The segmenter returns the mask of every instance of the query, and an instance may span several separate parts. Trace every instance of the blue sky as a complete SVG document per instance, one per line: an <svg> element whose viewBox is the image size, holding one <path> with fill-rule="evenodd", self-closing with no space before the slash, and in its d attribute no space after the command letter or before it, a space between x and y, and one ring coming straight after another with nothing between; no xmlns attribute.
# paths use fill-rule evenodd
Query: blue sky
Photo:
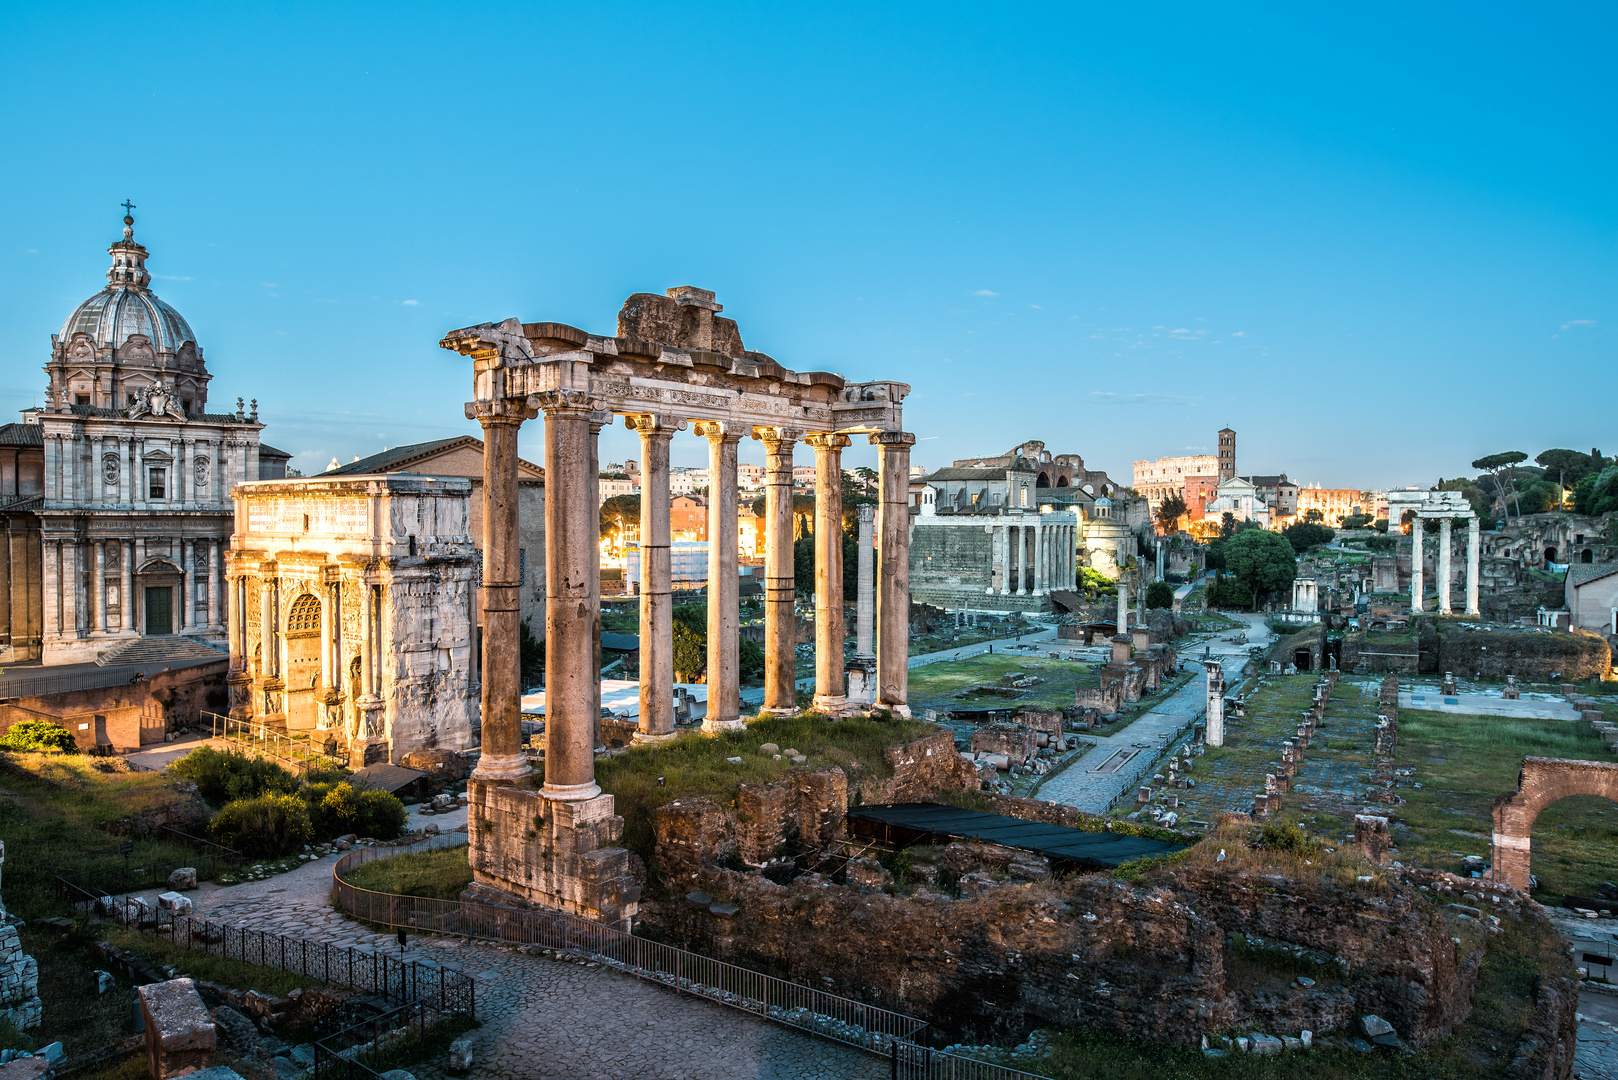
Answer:
<svg viewBox="0 0 1618 1080"><path fill-rule="evenodd" d="M74 305L101 285L123 198L132 198L158 292L188 316L210 362L214 406L256 396L270 441L308 472L389 446L477 430L461 416L471 382L466 362L435 347L444 330L513 315L610 333L624 296L688 283L715 290L747 342L790 367L907 380L916 461L931 466L1038 438L1126 481L1135 458L1211 451L1219 426L1237 429L1239 468L1334 486L1427 484L1496 449L1618 448L1615 425L1615 18L1603 5L1092 5L71 5L10 2L0 14L0 410L39 402L50 335ZM637 452L622 427L604 433L603 461ZM675 464L704 464L704 444L677 438ZM524 455L542 458L538 423L524 427Z"/></svg>

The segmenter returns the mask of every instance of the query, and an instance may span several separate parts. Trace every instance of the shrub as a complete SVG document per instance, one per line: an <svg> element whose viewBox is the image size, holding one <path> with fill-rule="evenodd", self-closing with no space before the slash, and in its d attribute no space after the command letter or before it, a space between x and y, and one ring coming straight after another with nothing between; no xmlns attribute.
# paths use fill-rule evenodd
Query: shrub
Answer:
<svg viewBox="0 0 1618 1080"><path fill-rule="evenodd" d="M1317 837L1311 835L1300 825L1295 823L1284 825L1271 822L1264 825L1260 834L1260 843L1264 848L1275 851L1282 851L1301 856L1308 856L1316 854L1322 844Z"/></svg>
<svg viewBox="0 0 1618 1080"><path fill-rule="evenodd" d="M298 782L291 773L272 761L251 757L238 751L220 751L204 745L167 767L170 772L196 784L203 798L217 806L244 799L250 799L268 792L290 793L297 790Z"/></svg>
<svg viewBox="0 0 1618 1080"><path fill-rule="evenodd" d="M298 796L282 792L270 792L254 797L235 800L224 806L209 824L210 837L216 842L241 851L249 857L260 858L279 856L296 850L314 839L314 832L307 806Z"/></svg>
<svg viewBox="0 0 1618 1080"><path fill-rule="evenodd" d="M1172 608L1175 589L1166 581L1158 581L1150 584L1146 591L1146 606L1150 609Z"/></svg>
<svg viewBox="0 0 1618 1080"><path fill-rule="evenodd" d="M25 720L12 725L0 741L0 748L19 751L36 752L58 752L72 754L78 753L79 749L72 735L65 727L45 721Z"/></svg>
<svg viewBox="0 0 1618 1080"><path fill-rule="evenodd" d="M309 784L301 790L317 839L327 839L348 833L379 839L392 839L403 831L406 821L406 812L401 801L389 793L378 789L356 787L345 781L339 783Z"/></svg>

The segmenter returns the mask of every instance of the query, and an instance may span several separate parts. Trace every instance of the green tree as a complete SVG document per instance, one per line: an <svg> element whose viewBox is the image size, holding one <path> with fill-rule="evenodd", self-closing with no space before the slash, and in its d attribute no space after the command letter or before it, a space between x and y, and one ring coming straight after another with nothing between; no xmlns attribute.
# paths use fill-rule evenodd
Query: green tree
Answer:
<svg viewBox="0 0 1618 1080"><path fill-rule="evenodd" d="M1288 541L1295 552L1301 554L1310 548L1329 543L1336 537L1334 531L1321 525L1313 523L1300 523L1289 526L1282 531L1281 535Z"/></svg>
<svg viewBox="0 0 1618 1080"><path fill-rule="evenodd" d="M1259 609L1260 595L1273 593L1289 588L1296 575L1296 560L1293 546L1285 536L1262 529L1242 531L1227 542L1225 552L1227 564L1240 583L1250 591L1253 610Z"/></svg>
<svg viewBox="0 0 1618 1080"><path fill-rule="evenodd" d="M0 749L28 752L59 752L69 754L79 754L79 749L72 735L65 727L42 720L22 720L12 725L0 740Z"/></svg>
<svg viewBox="0 0 1618 1080"><path fill-rule="evenodd" d="M1188 512L1187 504L1180 493L1175 492L1163 499L1156 512L1157 523L1162 533L1166 535L1177 532L1179 519L1185 516Z"/></svg>
<svg viewBox="0 0 1618 1080"><path fill-rule="evenodd" d="M1309 508L1303 516L1303 524L1323 525L1325 521L1324 513L1319 508Z"/></svg>
<svg viewBox="0 0 1618 1080"><path fill-rule="evenodd" d="M620 551L625 542L635 542L639 539L641 499L639 495L621 495L609 498L602 503L599 512L600 532L603 538L616 537Z"/></svg>
<svg viewBox="0 0 1618 1080"><path fill-rule="evenodd" d="M1363 529L1372 526L1372 517L1368 514L1347 515L1339 522L1342 529L1349 530Z"/></svg>
<svg viewBox="0 0 1618 1080"><path fill-rule="evenodd" d="M1509 513L1506 502L1506 495L1508 491L1515 495L1515 478L1516 466L1527 460L1526 453L1519 451L1508 451L1485 456L1472 461L1472 467L1484 470L1493 476L1499 496L1499 503L1502 513L1509 521ZM1518 507L1518 517L1522 516L1519 502Z"/></svg>
<svg viewBox="0 0 1618 1080"><path fill-rule="evenodd" d="M1558 496L1558 508L1565 502L1567 485L1571 482L1576 485L1581 478L1590 472L1594 463L1592 456L1570 449L1547 449L1535 457L1536 463L1546 468L1548 472L1555 472L1557 476Z"/></svg>
<svg viewBox="0 0 1618 1080"><path fill-rule="evenodd" d="M1232 511L1226 511L1222 514L1219 534L1222 539L1229 539L1236 531L1236 520Z"/></svg>
<svg viewBox="0 0 1618 1080"><path fill-rule="evenodd" d="M543 681L545 669L545 645L532 632L529 619L522 619L520 626L519 653L520 657L520 669L525 685L531 685Z"/></svg>
<svg viewBox="0 0 1618 1080"><path fill-rule="evenodd" d="M1145 596L1147 609L1155 609L1172 608L1174 595L1174 588L1167 581L1157 581L1148 585Z"/></svg>
<svg viewBox="0 0 1618 1080"><path fill-rule="evenodd" d="M1519 513L1523 504L1527 506L1527 513L1532 514L1543 513L1560 508L1564 490L1556 483L1546 480L1538 480L1528 486L1518 494Z"/></svg>
<svg viewBox="0 0 1618 1080"><path fill-rule="evenodd" d="M1596 516L1618 509L1618 465L1609 465L1598 474L1587 476L1581 479L1575 489L1575 509L1578 514Z"/></svg>

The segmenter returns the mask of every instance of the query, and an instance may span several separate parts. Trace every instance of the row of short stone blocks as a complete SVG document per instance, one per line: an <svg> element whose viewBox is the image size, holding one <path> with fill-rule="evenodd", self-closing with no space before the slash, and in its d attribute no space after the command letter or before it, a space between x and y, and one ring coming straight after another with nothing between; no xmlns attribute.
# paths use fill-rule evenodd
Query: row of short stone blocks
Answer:
<svg viewBox="0 0 1618 1080"><path fill-rule="evenodd" d="M1326 704L1340 676L1340 672L1328 670L1314 686L1314 699L1293 736L1282 743L1279 763L1272 763L1270 772L1265 774L1265 790L1254 795L1252 813L1254 818L1264 818L1280 809L1280 794L1290 789L1290 783L1303 763L1304 755L1319 724L1324 718Z"/></svg>

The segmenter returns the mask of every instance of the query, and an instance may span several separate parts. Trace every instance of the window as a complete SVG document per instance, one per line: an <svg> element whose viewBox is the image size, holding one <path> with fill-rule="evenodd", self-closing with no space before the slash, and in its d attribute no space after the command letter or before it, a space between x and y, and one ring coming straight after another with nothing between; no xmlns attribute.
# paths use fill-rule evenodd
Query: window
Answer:
<svg viewBox="0 0 1618 1080"><path fill-rule="evenodd" d="M519 580L518 584L521 588L526 585L526 549L519 548Z"/></svg>
<svg viewBox="0 0 1618 1080"><path fill-rule="evenodd" d="M189 416L192 411L192 401L188 400L182 400L182 411Z"/></svg>
<svg viewBox="0 0 1618 1080"><path fill-rule="evenodd" d="M76 404L82 406L86 406L90 405L90 396L87 394L75 394L75 400Z"/></svg>
<svg viewBox="0 0 1618 1080"><path fill-rule="evenodd" d="M166 498L166 469L158 467L150 467L148 471L148 498L154 500Z"/></svg>

